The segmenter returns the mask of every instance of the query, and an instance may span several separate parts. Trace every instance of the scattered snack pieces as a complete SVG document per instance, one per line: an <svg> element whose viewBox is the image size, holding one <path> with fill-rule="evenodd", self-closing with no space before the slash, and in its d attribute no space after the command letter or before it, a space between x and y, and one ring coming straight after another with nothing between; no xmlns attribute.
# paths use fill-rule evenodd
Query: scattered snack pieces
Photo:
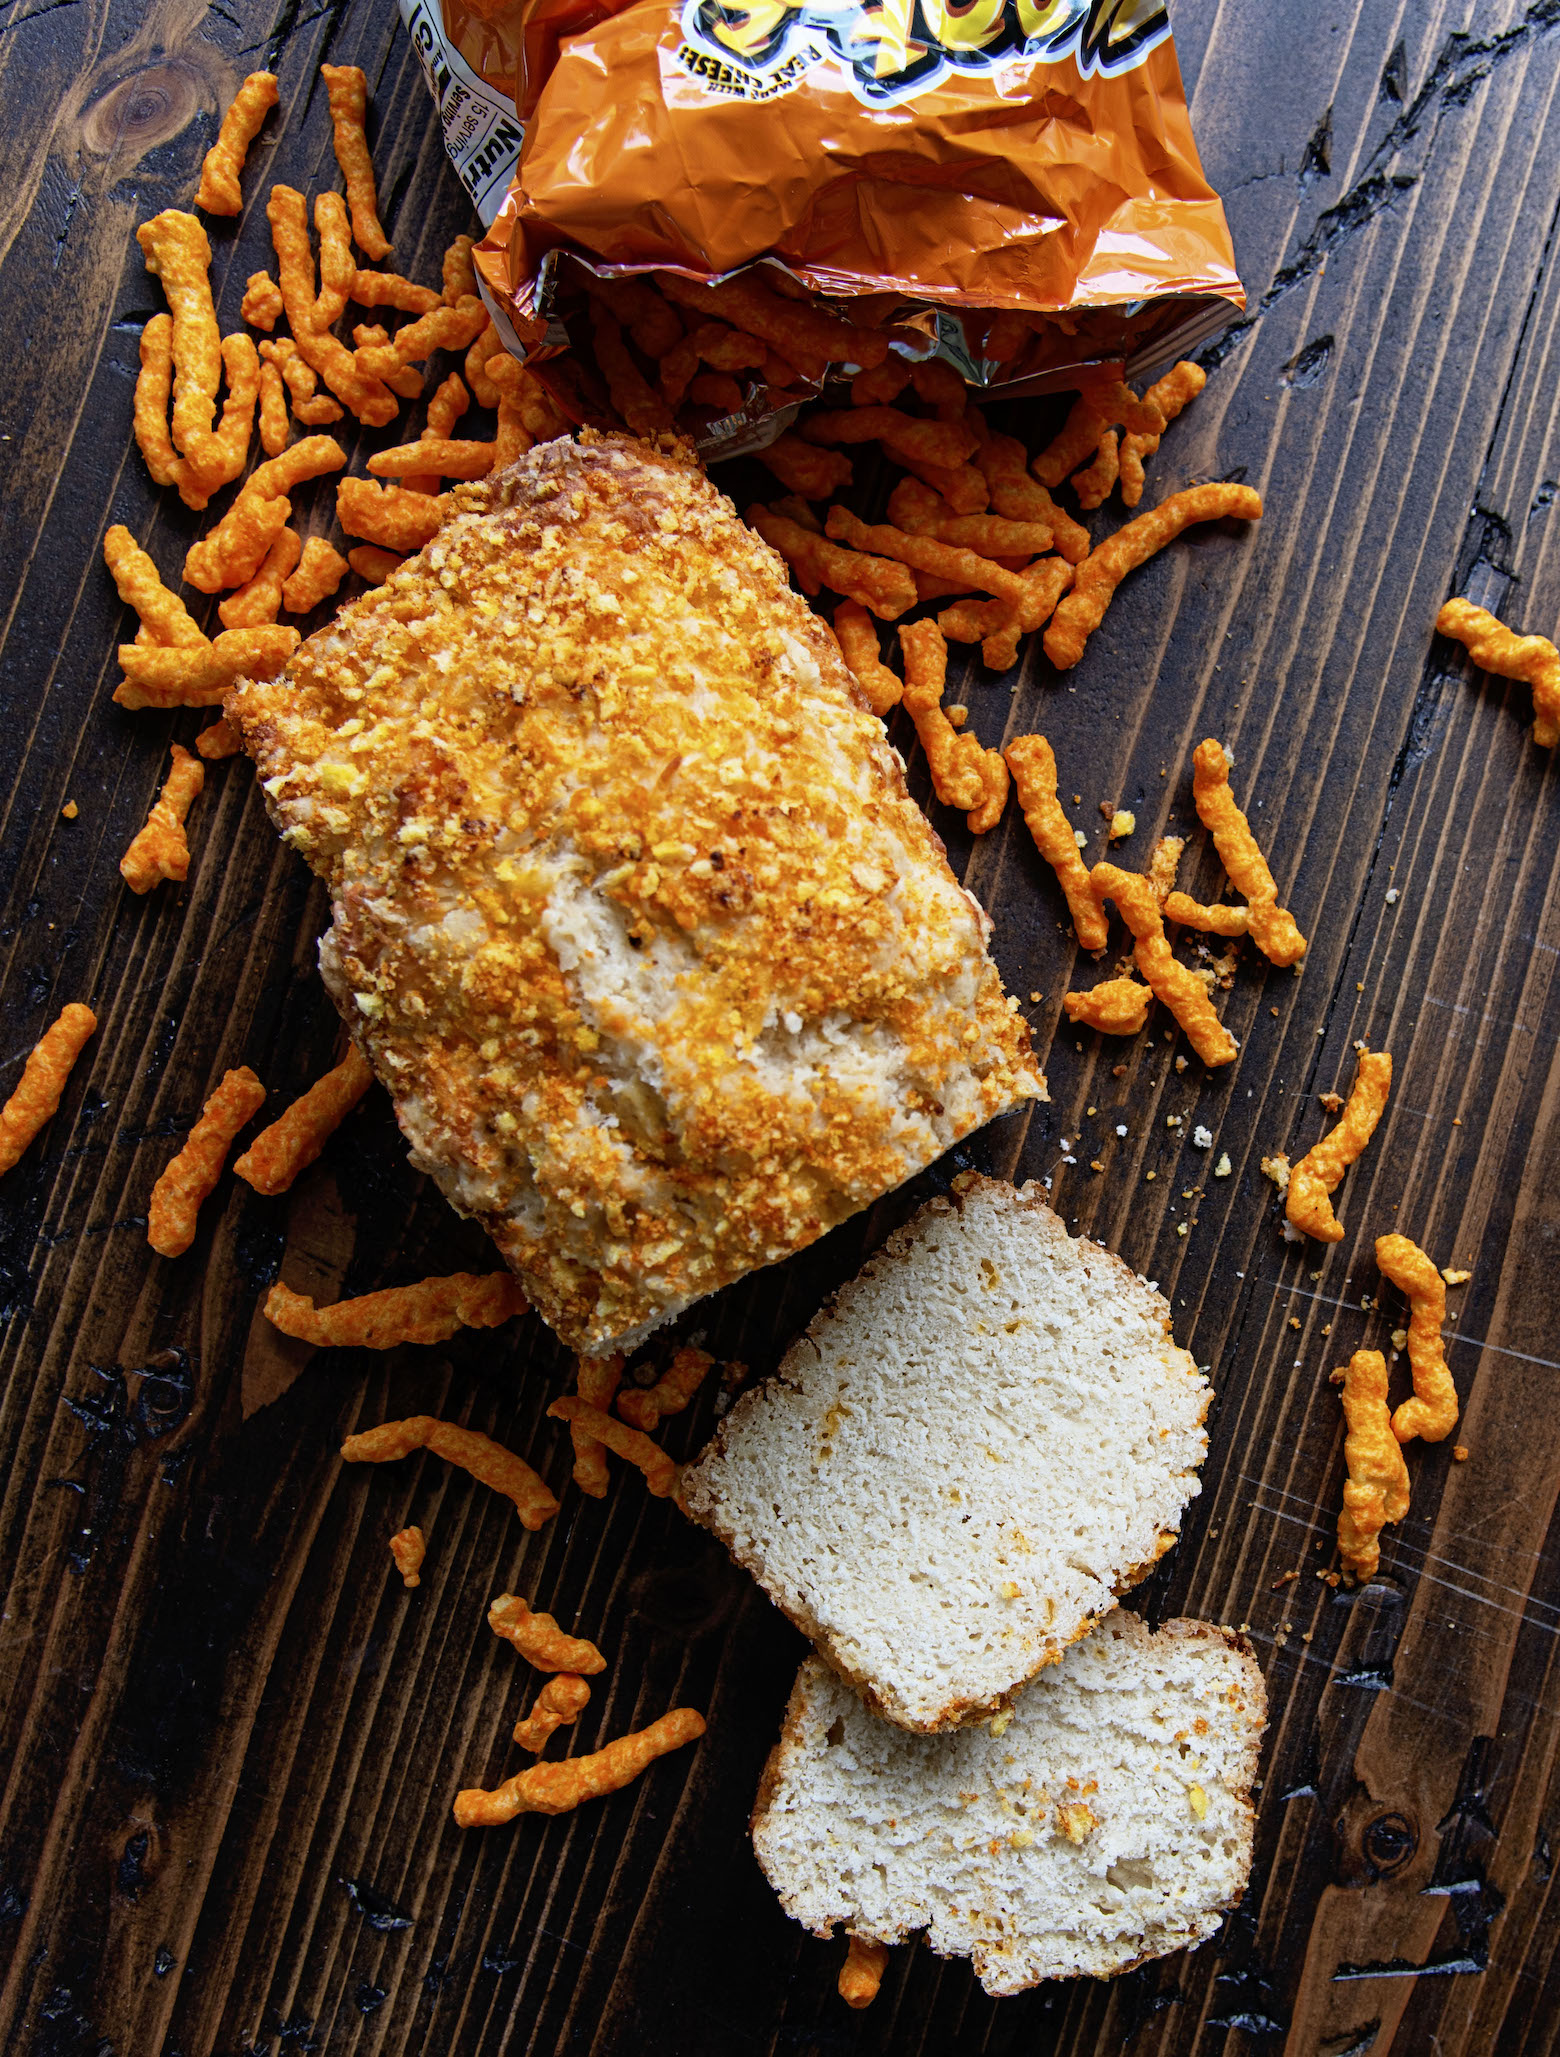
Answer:
<svg viewBox="0 0 1560 2057"><path fill-rule="evenodd" d="M447 304L454 305L461 299L478 293L473 257L474 239L470 234L459 234L445 250L441 263L442 295Z"/></svg>
<svg viewBox="0 0 1560 2057"><path fill-rule="evenodd" d="M172 747L172 769L144 825L120 860L119 870L132 891L141 896L163 880L182 882L188 874L189 852L184 823L190 806L203 787L205 773L200 760L175 743Z"/></svg>
<svg viewBox="0 0 1560 2057"><path fill-rule="evenodd" d="M1304 956L1308 944L1288 911L1278 905L1275 881L1245 817L1235 801L1228 781L1233 759L1221 743L1211 738L1200 742L1194 753L1193 794L1198 816L1209 830L1230 881L1248 902L1245 910L1220 907L1203 909L1183 894L1175 894L1165 910L1170 919L1228 937L1248 932L1268 960L1285 969Z"/></svg>
<svg viewBox="0 0 1560 2057"><path fill-rule="evenodd" d="M1020 808L1038 851L1055 872L1067 901L1080 948L1093 951L1106 947L1109 927L1079 852L1076 835L1058 800L1055 753L1043 735L1019 736L1008 745L1004 754L1016 785Z"/></svg>
<svg viewBox="0 0 1560 2057"><path fill-rule="evenodd" d="M572 1724L589 1701L591 1689L584 1677L572 1673L561 1672L549 1680L541 1689L529 1715L515 1725L512 1740L535 1755L541 1752L552 1735L559 1727Z"/></svg>
<svg viewBox="0 0 1560 2057"><path fill-rule="evenodd" d="M1073 569L1063 558L1053 556L1040 559L1017 576L1027 595L1023 607L1016 609L1007 600L960 601L937 617L939 625L952 640L981 641L982 663L992 670L1005 671L1016 662L1019 634L1042 625L1072 581Z"/></svg>
<svg viewBox="0 0 1560 2057"><path fill-rule="evenodd" d="M1355 1162L1370 1139L1386 1106L1392 1075L1391 1053L1360 1050L1355 1081L1337 1126L1317 1142L1295 1166L1288 1186L1285 1218L1296 1229L1325 1242L1339 1242L1345 1233L1329 1201L1348 1167Z"/></svg>
<svg viewBox="0 0 1560 2057"><path fill-rule="evenodd" d="M792 521L775 515L759 504L747 509L745 521L789 563L803 592L815 596L823 585L859 603L881 619L894 620L914 605L918 597L914 578L908 567L888 559L840 547Z"/></svg>
<svg viewBox="0 0 1560 2057"><path fill-rule="evenodd" d="M705 1731L704 1718L692 1709L675 1709L641 1731L621 1737L597 1752L552 1763L542 1763L514 1776L495 1790L468 1789L459 1793L454 1804L454 1820L461 1827L500 1825L527 1811L552 1815L570 1812L585 1800L603 1797L629 1784L659 1757L698 1739Z"/></svg>
<svg viewBox="0 0 1560 2057"><path fill-rule="evenodd" d="M374 1082L372 1067L356 1046L349 1046L346 1056L293 1103L276 1122L264 1129L234 1166L234 1172L260 1194L275 1195L289 1189L301 1171L318 1158L328 1140Z"/></svg>
<svg viewBox="0 0 1560 2057"><path fill-rule="evenodd" d="M401 1574L406 1589L416 1589L420 1584L420 1570L426 1554L426 1538L420 1526L412 1525L392 1536L388 1546L397 1571Z"/></svg>
<svg viewBox="0 0 1560 2057"><path fill-rule="evenodd" d="M1146 390L1144 402L1159 409L1167 425L1202 391L1206 383L1206 372L1198 364L1183 360ZM1159 449L1160 432L1130 431L1123 436L1120 451L1120 490L1123 503L1130 508L1139 505L1144 485L1144 459Z"/></svg>
<svg viewBox="0 0 1560 2057"><path fill-rule="evenodd" d="M529 1302L510 1273L480 1274L461 1273L428 1278L408 1286L387 1288L322 1308L278 1282L272 1286L261 1311L282 1333L318 1346L387 1349L407 1342L436 1343L448 1340L462 1327L492 1328L527 1310Z"/></svg>
<svg viewBox="0 0 1560 2057"><path fill-rule="evenodd" d="M494 1634L510 1642L519 1655L539 1670L593 1675L606 1670L606 1659L594 1643L562 1632L552 1614L534 1612L521 1596L506 1593L491 1601L487 1623Z"/></svg>
<svg viewBox="0 0 1560 2057"><path fill-rule="evenodd" d="M644 1474L648 1490L655 1497L667 1497L675 1485L678 1467L672 1458L647 1436L576 1396L567 1396L552 1402L547 1411L549 1416L584 1428L590 1437L640 1469Z"/></svg>
<svg viewBox="0 0 1560 2057"><path fill-rule="evenodd" d="M279 185L272 187L266 208L277 262L278 281L296 352L358 420L368 426L385 426L397 413L397 397L382 380L363 372L353 354L320 322L305 196L295 189Z"/></svg>
<svg viewBox="0 0 1560 2057"><path fill-rule="evenodd" d="M1070 1021L1110 1035L1134 1036L1144 1028L1153 994L1148 986L1131 977L1124 976L1108 980L1092 989L1064 993L1063 1004Z"/></svg>
<svg viewBox="0 0 1560 2057"><path fill-rule="evenodd" d="M1490 673L1528 683L1533 691L1535 716L1532 736L1538 746L1552 749L1560 738L1560 649L1542 635L1519 636L1489 612L1458 596L1443 604L1434 623L1438 633L1463 643L1476 664Z"/></svg>
<svg viewBox="0 0 1560 2057"><path fill-rule="evenodd" d="M284 311L284 301L279 287L266 270L250 274L240 308L241 318L248 324L269 333Z"/></svg>
<svg viewBox="0 0 1560 2057"><path fill-rule="evenodd" d="M1342 1384L1342 1400L1348 1429L1344 1450L1347 1473L1338 1525L1339 1548L1345 1571L1354 1581L1363 1583L1374 1575L1379 1565L1379 1532L1385 1522L1399 1522L1409 1509L1410 1489L1406 1466L1388 1408L1386 1363L1379 1350L1355 1350L1348 1367L1331 1373L1332 1382Z"/></svg>
<svg viewBox="0 0 1560 2057"><path fill-rule="evenodd" d="M139 369L133 403L133 435L154 483L161 487L179 483L184 469L171 441L168 417L173 375L172 350L173 323L171 316L161 312L151 317L143 328L139 345Z"/></svg>
<svg viewBox="0 0 1560 2057"><path fill-rule="evenodd" d="M394 273L358 269L354 266L348 296L355 304L372 308L384 307L420 316L443 304L450 304L440 292ZM371 341L381 343L389 340L388 332L381 328L374 332L365 327L354 331L354 341L361 346ZM464 297L469 297L476 290L473 286Z"/></svg>
<svg viewBox="0 0 1560 2057"><path fill-rule="evenodd" d="M388 550L401 553L417 551L431 541L444 519L446 504L443 496L432 497L397 486L383 486L371 479L349 477L341 479L337 491L337 522L346 533Z"/></svg>
<svg viewBox="0 0 1560 2057"><path fill-rule="evenodd" d="M900 628L899 636L905 664L903 703L925 752L936 796L942 804L966 810L971 833L983 833L995 824L1007 791L1006 768L999 753L985 751L977 736L955 730L941 704L946 675L947 642L937 624L924 620ZM1004 767L999 795L987 758Z"/></svg>
<svg viewBox="0 0 1560 2057"><path fill-rule="evenodd" d="M149 1208L147 1241L158 1254L170 1258L184 1254L194 1240L199 1208L216 1186L233 1139L264 1103L266 1090L249 1066L229 1070L203 1108L184 1145L164 1169L153 1189Z"/></svg>
<svg viewBox="0 0 1560 2057"><path fill-rule="evenodd" d="M483 1434L424 1414L386 1423L347 1438L339 1451L344 1462L393 1462L423 1447L467 1472L479 1482L511 1499L523 1526L533 1532L558 1512L559 1504L541 1478L524 1460Z"/></svg>
<svg viewBox="0 0 1560 2057"><path fill-rule="evenodd" d="M281 370L269 357L260 363L259 384L259 432L262 449L268 457L278 455L286 448L291 433L287 402L287 393Z"/></svg>
<svg viewBox="0 0 1560 2057"><path fill-rule="evenodd" d="M1447 1286L1457 1286L1467 1283L1472 1277L1472 1270L1442 1267L1440 1275Z"/></svg>
<svg viewBox="0 0 1560 2057"><path fill-rule="evenodd" d="M868 1940L852 1934L847 1937L847 1955L838 1977L837 1988L840 1998L850 2007L858 2010L869 2006L877 1997L888 1960L888 1945Z"/></svg>
<svg viewBox="0 0 1560 2057"><path fill-rule="evenodd" d="M285 611L296 614L307 613L335 592L349 569L348 560L326 539L312 535L304 543L297 567L284 582L281 591L281 603Z"/></svg>
<svg viewBox="0 0 1560 2057"><path fill-rule="evenodd" d="M1281 1197L1288 1193L1292 1175L1292 1168L1286 1152L1276 1152L1261 1158L1259 1165L1260 1174L1272 1182Z"/></svg>
<svg viewBox="0 0 1560 2057"><path fill-rule="evenodd" d="M1216 1016L1204 984L1174 958L1166 939L1157 898L1147 879L1103 861L1094 866L1090 875L1096 897L1112 899L1134 937L1136 965L1158 998L1169 1008L1203 1063L1213 1066L1233 1061L1238 1045Z"/></svg>
<svg viewBox="0 0 1560 2057"><path fill-rule="evenodd" d="M126 527L115 524L104 533L103 554L122 600L135 610L151 641L159 646L181 648L209 647L208 640L194 621L181 599L164 585L151 557L139 547Z"/></svg>
<svg viewBox="0 0 1560 2057"><path fill-rule="evenodd" d="M1030 475L1026 450L1016 438L990 432L978 410L970 409L967 418L982 439L974 459L989 488L990 502L1000 517L1050 526L1055 547L1068 562L1078 564L1090 553L1089 531L1056 505L1049 492Z"/></svg>
<svg viewBox="0 0 1560 2057"><path fill-rule="evenodd" d="M222 717L198 733L195 746L198 756L207 761L223 760L238 754L242 747L242 740L237 730Z"/></svg>
<svg viewBox="0 0 1560 2057"><path fill-rule="evenodd" d="M342 417L342 407L328 395L318 393L318 374L291 336L264 341L260 346L261 359L281 378L292 413L298 424L315 427L331 425ZM287 440L283 436L280 448L285 448Z"/></svg>
<svg viewBox="0 0 1560 2057"><path fill-rule="evenodd" d="M36 1135L56 1113L69 1075L84 1045L98 1026L93 1010L80 1003L68 1003L29 1054L17 1086L0 1109L0 1175L13 1168Z"/></svg>
<svg viewBox="0 0 1560 2057"><path fill-rule="evenodd" d="M1115 488L1119 477L1119 434L1112 428L1102 435L1092 463L1073 475L1071 482L1081 507L1091 512L1101 506Z"/></svg>
<svg viewBox="0 0 1560 2057"><path fill-rule="evenodd" d="M621 1352L602 1357L577 1359L576 1395L594 1409L609 1410L622 1378L625 1359ZM570 1432L575 1454L573 1477L575 1484L592 1497L603 1498L609 1486L605 1447L580 1424L571 1424Z"/></svg>
<svg viewBox="0 0 1560 2057"><path fill-rule="evenodd" d="M270 679L282 670L301 639L297 629L274 625L225 631L211 643L194 648L128 644L119 646L118 658L125 675L112 696L116 704L128 708L220 705L226 692L239 677Z"/></svg>
<svg viewBox="0 0 1560 2057"><path fill-rule="evenodd" d="M288 520L292 509L286 496L268 496L252 491L254 474L221 521L187 551L183 571L184 581L209 594L246 583L260 568Z"/></svg>
<svg viewBox="0 0 1560 2057"><path fill-rule="evenodd" d="M266 113L279 102L277 78L267 71L247 75L222 119L216 141L205 156L194 204L210 214L237 216L242 208L241 174L249 148L264 122Z"/></svg>
<svg viewBox="0 0 1560 2057"><path fill-rule="evenodd" d="M259 569L250 579L219 604L218 615L226 629L255 627L274 623L282 605L285 583L300 561L303 546L300 537L289 527L283 527L276 537Z"/></svg>
<svg viewBox="0 0 1560 2057"><path fill-rule="evenodd" d="M1129 838L1136 832L1136 816L1131 810L1115 807L1108 803L1101 803L1101 811L1106 817L1108 825L1107 832L1108 841L1112 842ZM1156 898L1159 897L1156 887Z"/></svg>
<svg viewBox="0 0 1560 2057"><path fill-rule="evenodd" d="M958 591L985 591L1007 602L1022 618L1032 611L1035 596L1019 575L971 550L944 543L929 535L912 535L891 525L865 523L837 502L828 509L825 533L833 540L907 565L917 571L955 582Z"/></svg>
<svg viewBox="0 0 1560 2057"><path fill-rule="evenodd" d="M1400 1444L1418 1437L1429 1443L1443 1441L1456 1425L1460 1408L1456 1388L1445 1358L1442 1331L1446 1313L1446 1286L1432 1259L1408 1237L1395 1232L1378 1238L1374 1247L1377 1266L1408 1298L1411 1312L1406 1342L1415 1393L1392 1412L1392 1430Z"/></svg>
<svg viewBox="0 0 1560 2057"><path fill-rule="evenodd" d="M172 447L184 460L168 478L161 478L148 458L156 482L178 484L182 498L201 491L204 473L216 462L213 431L222 366L221 344L209 281L211 251L205 229L192 214L168 208L137 228L136 235L148 272L159 279L168 303L172 323L167 339L173 369L171 435ZM138 442L147 450L138 419ZM147 336L143 333L143 370Z"/></svg>
<svg viewBox="0 0 1560 2057"><path fill-rule="evenodd" d="M360 545L347 552L347 565L370 585L382 585L405 560L395 552L371 545Z"/></svg>
<svg viewBox="0 0 1560 2057"><path fill-rule="evenodd" d="M1070 669L1082 656L1088 637L1099 625L1121 580L1194 523L1225 518L1257 520L1264 510L1258 492L1242 485L1212 483L1185 489L1111 534L1078 565L1072 590L1060 602L1043 638L1045 653L1059 669Z"/></svg>
<svg viewBox="0 0 1560 2057"><path fill-rule="evenodd" d="M441 349L457 351L466 349L482 331L488 320L484 303L475 296L466 298L453 308L440 304L398 331L388 343L360 348L353 357L361 373L381 379L391 378L414 363L422 362Z"/></svg>
<svg viewBox="0 0 1560 2057"><path fill-rule="evenodd" d="M490 442L424 436L418 441L382 451L369 458L367 467L371 477L401 481L424 473L457 480L473 480L487 476L494 467L494 444Z"/></svg>
<svg viewBox="0 0 1560 2057"><path fill-rule="evenodd" d="M335 156L347 188L354 240L371 260L378 263L391 253L391 245L378 219L375 179L365 132L367 93L366 75L356 66L324 64L320 68L320 76L325 81L332 120Z"/></svg>
<svg viewBox="0 0 1560 2057"><path fill-rule="evenodd" d="M660 1420L683 1411L692 1400L714 1361L708 1353L696 1347L686 1346L676 1352L666 1370L654 1384L647 1388L635 1387L618 1393L617 1412L634 1427L648 1434L653 1433Z"/></svg>
<svg viewBox="0 0 1560 2057"><path fill-rule="evenodd" d="M836 607L833 618L833 630L847 665L864 693L873 712L884 718L902 698L903 683L882 661L877 631L870 611L856 601L843 600Z"/></svg>

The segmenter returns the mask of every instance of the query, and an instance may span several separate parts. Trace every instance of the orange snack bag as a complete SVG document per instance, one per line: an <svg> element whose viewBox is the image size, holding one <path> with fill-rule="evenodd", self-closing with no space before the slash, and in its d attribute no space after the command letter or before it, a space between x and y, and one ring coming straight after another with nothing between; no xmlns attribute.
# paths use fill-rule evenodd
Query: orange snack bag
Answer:
<svg viewBox="0 0 1560 2057"><path fill-rule="evenodd" d="M10 1170L56 1111L73 1064L98 1024L93 1010L79 1003L69 1003L30 1053L24 1066L22 1078L0 1110L0 1174Z"/></svg>
<svg viewBox="0 0 1560 2057"><path fill-rule="evenodd" d="M183 1254L193 1243L199 1207L216 1186L233 1139L264 1102L266 1090L248 1066L228 1071L206 1104L182 1148L164 1169L152 1191L146 1239L159 1255L171 1258Z"/></svg>

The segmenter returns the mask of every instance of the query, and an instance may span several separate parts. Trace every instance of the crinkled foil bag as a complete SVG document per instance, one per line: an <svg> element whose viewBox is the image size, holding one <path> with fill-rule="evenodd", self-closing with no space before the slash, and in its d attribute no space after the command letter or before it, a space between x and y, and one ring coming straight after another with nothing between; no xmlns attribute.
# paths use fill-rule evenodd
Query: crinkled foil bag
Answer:
<svg viewBox="0 0 1560 2057"><path fill-rule="evenodd" d="M1163 0L802 0L627 0L399 0L441 112L447 148L488 228L478 266L507 337L535 362L569 343L558 309L574 263L611 278L667 269L711 284L756 263L867 322L892 322L993 397L1074 385L1095 366L1141 377L1219 331L1244 304L1222 205L1203 177ZM1021 349L988 354L994 316L1030 314ZM762 407L730 423L723 454L762 443Z"/></svg>

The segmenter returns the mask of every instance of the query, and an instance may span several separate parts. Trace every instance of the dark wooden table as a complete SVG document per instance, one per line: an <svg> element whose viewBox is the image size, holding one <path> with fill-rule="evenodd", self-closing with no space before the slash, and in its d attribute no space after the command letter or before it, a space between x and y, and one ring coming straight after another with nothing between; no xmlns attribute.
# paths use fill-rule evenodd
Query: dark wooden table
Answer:
<svg viewBox="0 0 1560 2057"><path fill-rule="evenodd" d="M194 814L189 886L133 899L115 869L193 715L123 714L108 701L124 618L99 560L103 527L121 519L174 571L193 521L150 485L128 435L138 329L159 303L131 236L138 221L189 198L218 107L249 68L279 71L285 116L252 155L244 219L212 230L226 326L249 271L268 261L265 187L335 182L318 62L361 62L373 83L375 151L400 264L424 278L465 216L392 0L8 0L0 7L4 692L13 774L0 816L0 1089L65 1000L90 998L103 1023L52 1127L0 1187L1 1742L0 2047L45 2057L307 2052L963 2053L1276 2051L1477 2057L1558 2047L1559 1384L1560 789L1528 733L1528 693L1471 672L1429 626L1454 589L1551 633L1560 617L1560 3L1176 0L1175 24L1206 164L1229 209L1251 314L1210 352L1210 386L1156 459L1149 500L1195 476L1245 477L1267 498L1260 530L1197 535L1135 577L1065 682L1031 651L1016 695L976 673L960 691L983 738L1043 727L1100 849L1099 800L1136 810L1135 862L1160 830L1193 828L1186 877L1211 894L1220 874L1190 810L1190 747L1217 733L1311 946L1301 979L1245 964L1221 1007L1243 1050L1227 1073L1178 1072L1161 1023L1129 1045L1056 1030L1073 963L1057 897L1014 813L978 847L935 809L955 862L996 916L995 952L1049 1052L1052 1105L983 1133L957 1160L1053 1182L1056 1204L1172 1295L1177 1335L1213 1373L1212 1452L1181 1542L1133 1604L1250 1625L1273 1702L1251 1894L1214 1943L1109 1985L1062 1984L999 2004L922 1947L896 1952L880 2002L857 2017L833 1995L840 1954L785 1919L750 1856L745 1816L802 1645L717 1546L627 1479L527 1538L504 1503L431 1460L347 1473L334 1452L352 1426L420 1409L468 1418L566 1479L568 1446L542 1412L567 1375L563 1354L537 1323L381 1358L285 1345L255 1314L273 1275L328 1296L485 1261L481 1244L412 1172L377 1094L286 1199L224 1183L184 1260L154 1259L143 1236L149 1189L222 1068L251 1062L281 1104L327 1063L337 1030L312 964L323 899L271 833L246 763L217 767ZM1473 1272L1448 1317L1469 1462L1417 1445L1412 1510L1358 1594L1323 1584L1341 1480L1340 1408L1326 1371L1402 1319L1379 1295L1371 1241L1392 1226ZM687 1702L707 1711L708 1738L600 1807L483 1834L452 1827L454 1789L506 1775L529 1678L482 1624L485 1598L506 1586L533 1594L612 1654L575 1748ZM1342 1193L1343 1243L1287 1247L1258 1160L1314 1141L1361 1036L1397 1060L1388 1119ZM704 1307L686 1327L761 1368L947 1166L794 1263ZM418 1593L388 1576L386 1536L416 1518L432 1539ZM666 1432L680 1456L709 1432L710 1396Z"/></svg>

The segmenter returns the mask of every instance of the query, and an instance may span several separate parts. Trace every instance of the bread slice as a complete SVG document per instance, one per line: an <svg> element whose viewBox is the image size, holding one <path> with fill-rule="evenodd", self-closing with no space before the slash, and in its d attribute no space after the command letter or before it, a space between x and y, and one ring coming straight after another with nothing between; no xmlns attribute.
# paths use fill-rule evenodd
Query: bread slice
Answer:
<svg viewBox="0 0 1560 2057"><path fill-rule="evenodd" d="M774 1379L742 1398L681 1484L682 1499L878 1713L908 1729L930 1732L985 1719L1072 1642L1165 1552L1197 1484L1209 1390L1190 1357L1170 1340L1168 1302L1105 1249L1069 1234L1033 1184L1022 1189L968 1173L897 1233L791 1349Z"/></svg>
<svg viewBox="0 0 1560 2057"><path fill-rule="evenodd" d="M757 1859L790 1914L820 1935L839 1923L862 1938L892 1944L921 1929L938 1954L968 1956L988 1994L1008 1996L1048 1977L1109 1976L1209 1937L1244 1890L1250 1867L1254 1821L1250 1796L1267 1709L1263 1675L1242 1637L1208 1623L1176 1619L1155 1632L1120 1608L1019 1697L1012 1713L985 1727L937 1737L911 1736L874 1716L816 1657L804 1662L759 1790L752 1827Z"/></svg>

